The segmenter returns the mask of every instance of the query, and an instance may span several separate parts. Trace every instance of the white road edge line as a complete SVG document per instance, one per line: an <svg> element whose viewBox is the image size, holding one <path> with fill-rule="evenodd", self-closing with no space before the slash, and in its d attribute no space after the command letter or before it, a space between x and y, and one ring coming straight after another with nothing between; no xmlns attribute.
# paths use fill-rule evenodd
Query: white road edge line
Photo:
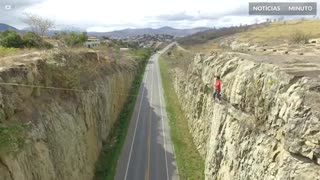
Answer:
<svg viewBox="0 0 320 180"><path fill-rule="evenodd" d="M141 95L140 106L139 104L138 114L135 127L134 134L130 150L129 158L128 161L126 171L124 180L125 180L127 179L127 175L131 159L132 152L135 139L137 127L139 120L141 109L143 97L145 89L144 87ZM148 71L144 71L147 73L145 73L145 77L143 83L144 84L145 84L148 76Z"/></svg>
<svg viewBox="0 0 320 180"><path fill-rule="evenodd" d="M151 91L149 95L150 95L150 112L152 108L153 95L154 79L154 65L152 65L151 72L152 74L151 79L152 77L151 84ZM151 144L149 144L148 147L148 155L149 153L147 168L148 166L148 173L149 177L147 179L149 180L150 178L150 163L151 159L150 155L151 151ZM152 113L151 115L151 119L149 119L150 128L149 132L150 130L150 139L151 141L152 129ZM155 58L153 55L151 60L154 62L154 58Z"/></svg>
<svg viewBox="0 0 320 180"><path fill-rule="evenodd" d="M166 138L164 130L164 122L163 117L161 96L160 86L158 84L159 97L160 103L159 101L160 105L160 113L162 124L163 132L164 146L165 154L166 170L167 180L169 180L168 167L167 153L166 144ZM162 84L161 80L160 82L160 77L159 70L160 72L159 63L159 57L161 56L158 56L157 59L157 70L158 68L157 72L159 84L160 83Z"/></svg>

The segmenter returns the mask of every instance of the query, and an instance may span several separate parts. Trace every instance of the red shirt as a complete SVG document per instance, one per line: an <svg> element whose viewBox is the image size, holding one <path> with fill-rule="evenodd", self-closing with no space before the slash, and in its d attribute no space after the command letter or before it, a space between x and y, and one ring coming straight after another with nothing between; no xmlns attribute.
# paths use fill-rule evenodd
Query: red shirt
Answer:
<svg viewBox="0 0 320 180"><path fill-rule="evenodd" d="M217 90L221 90L221 80L217 79L215 85L215 89Z"/></svg>

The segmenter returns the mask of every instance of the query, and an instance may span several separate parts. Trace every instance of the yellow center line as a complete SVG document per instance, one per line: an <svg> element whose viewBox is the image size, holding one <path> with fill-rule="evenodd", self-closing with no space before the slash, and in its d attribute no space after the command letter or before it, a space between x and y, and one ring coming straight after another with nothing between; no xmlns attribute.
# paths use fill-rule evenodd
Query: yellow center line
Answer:
<svg viewBox="0 0 320 180"><path fill-rule="evenodd" d="M149 121L148 138L148 148L147 163L147 167L145 176L145 180L149 180L150 178L150 156L151 152L150 154L151 148L151 132L152 116L152 105L153 97L152 99L153 95L152 97L153 91L153 83L154 77L153 68L151 69L152 77L151 84L151 88L150 97L151 95L150 102L149 117Z"/></svg>

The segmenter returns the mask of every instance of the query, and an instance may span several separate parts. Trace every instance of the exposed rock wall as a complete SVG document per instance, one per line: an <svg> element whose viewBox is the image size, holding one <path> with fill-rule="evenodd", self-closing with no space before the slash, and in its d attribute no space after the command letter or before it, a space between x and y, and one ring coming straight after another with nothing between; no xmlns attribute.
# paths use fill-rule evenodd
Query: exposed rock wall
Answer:
<svg viewBox="0 0 320 180"><path fill-rule="evenodd" d="M267 180L282 179L314 180L320 178L320 102L319 83L311 79L295 77L284 72L272 65L256 63L242 58L238 53L221 53L206 57L197 55L189 67L187 72L177 68L172 71L174 87L186 115L190 130L193 136L194 142L200 153L205 160L205 173L206 179L224 179L263 179ZM223 84L222 91L223 103L218 103L212 99L215 75L221 75Z"/></svg>
<svg viewBox="0 0 320 180"><path fill-rule="evenodd" d="M65 54L56 54L49 58L41 59L34 59L30 62L19 66L4 69L0 72L1 82L40 86L40 87L1 85L0 93L1 123L10 128L12 124L30 124L24 128L25 142L23 146L17 146L18 141L8 145L10 148L0 154L0 180L86 180L93 179L95 164L103 144L106 143L107 137L125 102L132 83L140 65L133 61L128 60L121 63L112 62L100 57L95 53ZM45 88L43 87L60 87L70 89L85 89L90 91L75 91ZM16 137L18 132L9 134Z"/></svg>

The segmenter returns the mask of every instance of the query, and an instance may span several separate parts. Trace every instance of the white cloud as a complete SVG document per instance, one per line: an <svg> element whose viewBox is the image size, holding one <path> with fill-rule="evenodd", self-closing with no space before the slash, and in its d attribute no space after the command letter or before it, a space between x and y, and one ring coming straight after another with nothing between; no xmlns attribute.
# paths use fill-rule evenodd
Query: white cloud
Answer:
<svg viewBox="0 0 320 180"><path fill-rule="evenodd" d="M12 21L12 24L22 25L18 23L22 12L28 12L37 14L54 20L58 27L66 26L86 29L90 31L110 31L115 29L132 28L151 27L172 26L178 28L189 28L199 26L217 27L234 25L240 23L245 24L252 23L256 17L247 16L248 8L248 0L1 0L4 1L16 1L16 5L20 7L18 11L13 11L5 17L5 13L0 8L0 21L7 22ZM257 0L260 1L267 1L272 2L275 0ZM294 0L297 1L309 1L307 0ZM283 1L291 1L293 0L280 0ZM315 1L320 2L320 0Z"/></svg>

